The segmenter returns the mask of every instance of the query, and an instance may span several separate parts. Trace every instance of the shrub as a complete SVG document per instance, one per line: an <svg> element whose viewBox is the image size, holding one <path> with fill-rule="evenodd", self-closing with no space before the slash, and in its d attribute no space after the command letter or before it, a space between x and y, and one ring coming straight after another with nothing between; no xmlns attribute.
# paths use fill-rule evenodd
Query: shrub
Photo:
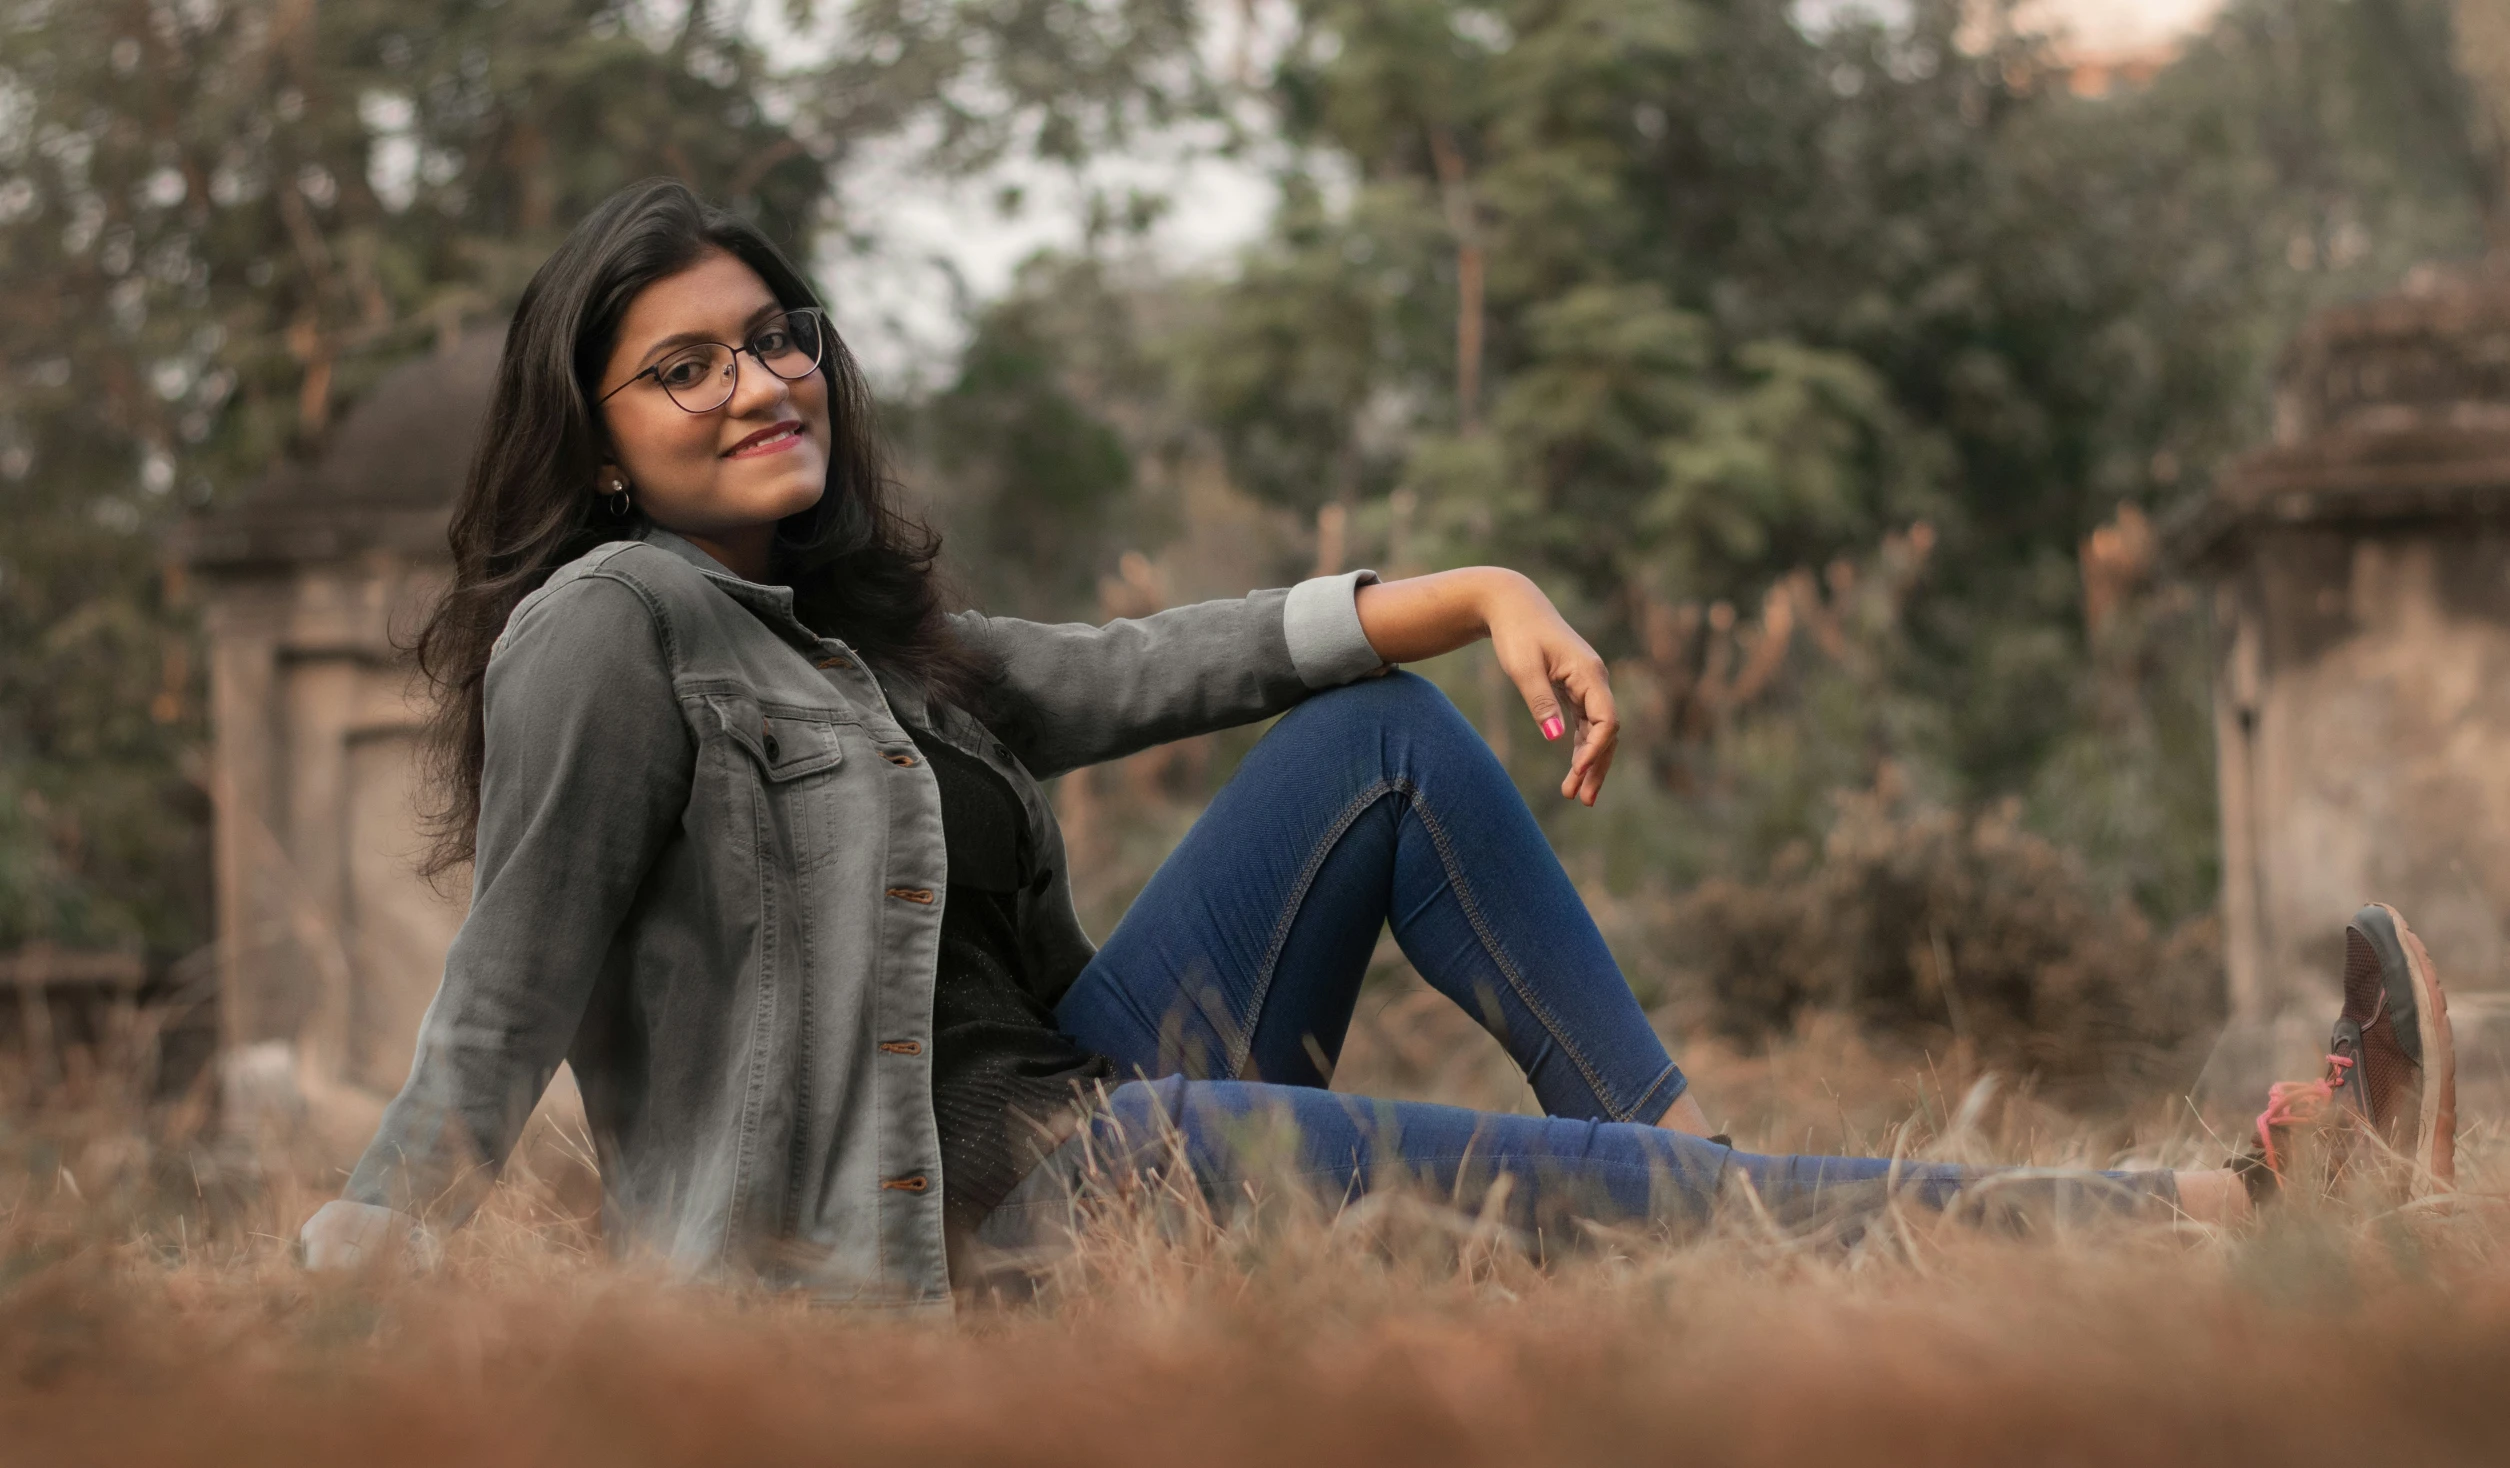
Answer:
<svg viewBox="0 0 2510 1468"><path fill-rule="evenodd" d="M1975 814L1900 807L1886 786L1848 797L1817 858L1806 848L1787 854L1766 883L1709 880L1675 903L1671 917L1687 967L1686 997L1710 1027L1735 1040L1757 1040L1788 1031L1811 1009L1845 1010L1870 1029L1922 1039L1946 1034L1981 1063L2038 1078L2060 1092L2125 1094L2177 1079L2178 1061L2220 1014L2219 937L2210 916L2163 936L2125 896L2104 896L2076 856L2021 828L2018 804L2004 801Z"/></svg>

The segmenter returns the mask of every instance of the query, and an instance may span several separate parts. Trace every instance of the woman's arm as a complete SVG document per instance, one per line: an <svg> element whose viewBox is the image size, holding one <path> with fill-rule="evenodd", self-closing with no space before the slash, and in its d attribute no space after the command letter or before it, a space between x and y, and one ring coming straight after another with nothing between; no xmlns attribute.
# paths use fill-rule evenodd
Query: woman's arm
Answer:
<svg viewBox="0 0 2510 1468"><path fill-rule="evenodd" d="M1147 747L1277 714L1310 693L1361 677L1391 663L1429 658L1489 635L1502 666L1523 693L1547 739L1556 739L1575 723L1574 753L1562 794L1593 804L1611 762L1619 727L1603 663L1528 578L1502 568L1473 568L1378 584L1367 571L1311 580L1295 588L1190 606L1099 626L1041 624L964 612L951 618L956 634L1001 670L996 692L1015 712L998 733L1039 779Z"/></svg>
<svg viewBox="0 0 2510 1468"><path fill-rule="evenodd" d="M385 1210L458 1222L482 1196L573 1039L614 936L648 870L684 815L694 771L695 746L678 706L658 635L640 595L606 576L590 575L555 588L520 611L486 674L486 748L472 906L447 956L443 979L422 1023L411 1072L344 1191L306 1231L308 1263L354 1262L369 1239L389 1234Z"/></svg>
<svg viewBox="0 0 2510 1468"><path fill-rule="evenodd" d="M951 619L958 637L1000 669L994 692L1006 715L995 731L1039 779L1162 743L1279 714L1310 693L1373 672L1382 663L1361 634L1350 596L1355 574L1094 625L1048 624L962 612Z"/></svg>
<svg viewBox="0 0 2510 1468"><path fill-rule="evenodd" d="M1488 635L1500 666L1518 688L1545 739L1556 740L1576 724L1572 761L1560 792L1592 807L1609 770L1617 742L1618 720L1604 662L1529 578L1504 568L1476 567L1363 586L1357 592L1358 617L1369 644L1389 663L1419 661L1448 652Z"/></svg>

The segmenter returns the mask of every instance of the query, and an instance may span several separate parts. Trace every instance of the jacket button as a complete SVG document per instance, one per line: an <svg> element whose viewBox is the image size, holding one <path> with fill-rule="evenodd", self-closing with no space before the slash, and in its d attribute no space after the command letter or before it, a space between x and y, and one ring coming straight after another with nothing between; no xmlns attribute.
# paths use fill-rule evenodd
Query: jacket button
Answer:
<svg viewBox="0 0 2510 1468"><path fill-rule="evenodd" d="M883 1190L894 1190L912 1193L923 1193L929 1186L927 1176L919 1174L902 1177L883 1180L880 1185Z"/></svg>
<svg viewBox="0 0 2510 1468"><path fill-rule="evenodd" d="M935 901L935 893L929 889L917 889L895 887L886 889L886 896L914 903L928 905Z"/></svg>
<svg viewBox="0 0 2510 1468"><path fill-rule="evenodd" d="M773 734L769 734L764 737L763 744L763 750L768 760L772 762L780 759L780 743Z"/></svg>

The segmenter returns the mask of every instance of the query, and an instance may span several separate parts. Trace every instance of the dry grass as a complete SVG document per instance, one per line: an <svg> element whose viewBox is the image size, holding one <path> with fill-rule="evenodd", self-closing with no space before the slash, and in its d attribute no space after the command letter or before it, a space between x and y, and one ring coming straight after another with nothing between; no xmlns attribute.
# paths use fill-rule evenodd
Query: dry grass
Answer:
<svg viewBox="0 0 2510 1468"><path fill-rule="evenodd" d="M295 1270L283 1238L319 1198L318 1168L139 1140L126 1115L94 1103L7 1120L0 1214L0 1461L36 1463L441 1462L1379 1463L2498 1462L2510 1448L2510 1275L2509 1152L2490 1122L2468 1128L2466 1192L2455 1206L2376 1215L2296 1212L2239 1237L2156 1225L2014 1239L1902 1217L1850 1246L1777 1236L1743 1218L1678 1248L1639 1236L1599 1237L1570 1260L1538 1268L1501 1237L1418 1199L1372 1204L1336 1217L1279 1207L1248 1223L1112 1209L1033 1305L972 1310L947 1327L866 1320L750 1293L681 1287L601 1260L581 1219L587 1179L562 1137L545 1128L437 1274L313 1280ZM1684 1058L1748 1137L2018 1160L2212 1160L2216 1145L2166 1105L2090 1125L1922 1058L1876 1051L1834 1024L1756 1057L1695 1051ZM1365 1008L1344 1073L1414 1090L1477 1085L1469 1045L1422 1050L1465 1059L1445 1076L1410 1075L1389 1037L1410 1031L1398 990Z"/></svg>

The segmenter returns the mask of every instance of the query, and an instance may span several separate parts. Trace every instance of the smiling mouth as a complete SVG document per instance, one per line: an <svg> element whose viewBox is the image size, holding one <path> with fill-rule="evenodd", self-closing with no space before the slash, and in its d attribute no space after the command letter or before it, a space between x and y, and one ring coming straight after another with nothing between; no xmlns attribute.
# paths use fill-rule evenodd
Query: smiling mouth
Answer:
<svg viewBox="0 0 2510 1468"><path fill-rule="evenodd" d="M722 454L726 458L743 457L775 451L791 446L800 439L805 430L803 424L796 420L789 420L751 434Z"/></svg>

